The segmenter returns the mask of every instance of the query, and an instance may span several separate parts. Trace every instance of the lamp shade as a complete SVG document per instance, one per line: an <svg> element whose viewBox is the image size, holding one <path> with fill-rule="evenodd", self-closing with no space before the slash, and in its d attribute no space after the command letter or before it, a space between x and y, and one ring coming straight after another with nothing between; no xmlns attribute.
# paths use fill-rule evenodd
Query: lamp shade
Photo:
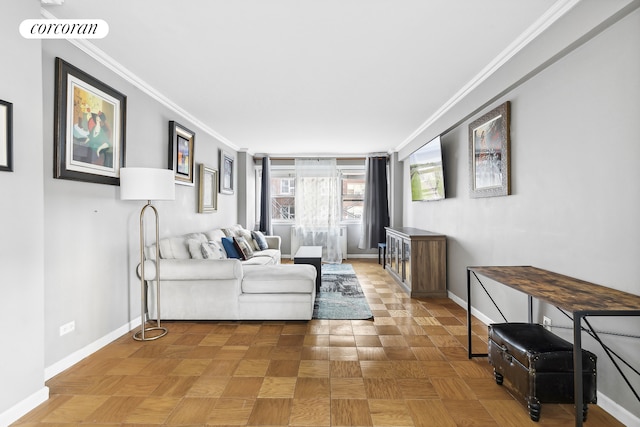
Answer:
<svg viewBox="0 0 640 427"><path fill-rule="evenodd" d="M121 200L175 200L175 192L174 171L169 169L139 168L120 168L120 196Z"/></svg>

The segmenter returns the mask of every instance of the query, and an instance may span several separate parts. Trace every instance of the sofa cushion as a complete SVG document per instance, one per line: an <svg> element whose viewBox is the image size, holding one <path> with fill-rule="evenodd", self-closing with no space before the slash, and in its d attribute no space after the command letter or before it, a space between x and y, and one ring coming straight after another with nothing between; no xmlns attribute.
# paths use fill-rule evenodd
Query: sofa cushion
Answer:
<svg viewBox="0 0 640 427"><path fill-rule="evenodd" d="M243 266L250 265L269 265L276 264L276 262L273 258L269 257L261 256L255 256L247 260L243 260L242 263Z"/></svg>
<svg viewBox="0 0 640 427"><path fill-rule="evenodd" d="M203 233L189 233L191 234L187 234L183 237L187 240L194 239L200 242L204 242L208 241L208 240L207 236Z"/></svg>
<svg viewBox="0 0 640 427"><path fill-rule="evenodd" d="M190 259L191 255L187 246L186 241L184 237L171 237L171 238L160 239L160 254L162 259Z"/></svg>
<svg viewBox="0 0 640 427"><path fill-rule="evenodd" d="M226 236L222 230L223 229L215 229L205 233L207 238L209 241L213 241L221 243L222 238L226 237Z"/></svg>
<svg viewBox="0 0 640 427"><path fill-rule="evenodd" d="M280 259L281 255L280 251L276 249L265 249L267 250L255 251L254 253L254 257L267 257L275 259Z"/></svg>
<svg viewBox="0 0 640 427"><path fill-rule="evenodd" d="M279 264L277 265L243 265L243 278L241 287L243 293L312 293L315 289L316 268L306 264Z"/></svg>
<svg viewBox="0 0 640 427"><path fill-rule="evenodd" d="M228 258L231 258L242 259L241 255L238 252L235 246L234 240L233 237L226 237L222 238L222 243L225 251Z"/></svg>

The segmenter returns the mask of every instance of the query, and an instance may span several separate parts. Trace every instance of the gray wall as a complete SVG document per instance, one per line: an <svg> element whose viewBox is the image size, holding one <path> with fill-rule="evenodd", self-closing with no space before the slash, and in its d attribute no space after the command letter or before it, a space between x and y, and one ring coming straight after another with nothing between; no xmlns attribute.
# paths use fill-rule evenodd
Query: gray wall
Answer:
<svg viewBox="0 0 640 427"><path fill-rule="evenodd" d="M238 214L237 223L242 225L247 229L252 230L256 224L256 209L255 205L256 191L255 189L256 183L254 167L254 158L248 153L244 151L237 152L237 175L238 207L237 205Z"/></svg>
<svg viewBox="0 0 640 427"><path fill-rule="evenodd" d="M42 80L44 84L44 136L41 150L44 154L44 179L45 229L44 234L45 266L45 366L50 366L140 317L139 298L139 282L133 272L138 260L139 235L138 230L139 213L143 203L119 200L119 187L53 178L53 145L54 63L56 55L127 95L126 166L166 168L168 163L168 121L174 120L195 132L196 186L176 185L176 201L155 203L160 213L160 236L180 234L235 223L237 216L237 195L218 195L218 211L210 214L198 214L197 164L203 163L217 169L219 148L235 153L190 122L154 100L66 41L44 41L42 57ZM75 320L76 330L60 338L59 326Z"/></svg>
<svg viewBox="0 0 640 427"><path fill-rule="evenodd" d="M404 224L443 233L448 236L448 290L460 301L466 301L466 267L472 265L532 265L631 293L640 294L637 265L640 258L640 192L637 187L640 180L638 130L640 87L640 11L636 11L523 84L510 91L445 134L443 140L445 158L447 199L439 202L411 202L409 185L404 188ZM469 194L468 125L472 120L507 100L511 101L512 175L512 196L471 200ZM583 345L598 354L598 390L636 416L640 417L640 406L597 344L588 337ZM526 296L483 280L510 321L526 321ZM591 321L596 329L638 335L640 318L596 318ZM639 340L605 335L607 344L638 369ZM502 321L499 315L480 290L473 293L474 305L488 319ZM537 306L535 314L551 316L554 325L570 326L570 322L554 308ZM570 339L570 330L554 328L555 332ZM636 375L630 375L636 390L640 390L640 381ZM408 179L408 162L404 162L405 183Z"/></svg>
<svg viewBox="0 0 640 427"><path fill-rule="evenodd" d="M455 108L400 153L401 158L439 133L444 133L448 199L434 204L412 204L405 190L403 211L395 201L391 211L404 217L404 223L449 234L449 287L454 298L464 298L464 269L468 264L523 263L536 265L637 294L638 227L638 170L633 162L638 158L637 128L640 69L637 46L640 28L638 11L525 84L505 94L503 89L520 83L535 68L577 41L575 32L586 33L631 0L609 2L579 2L570 15L533 44L533 54L514 57L516 68L508 67L489 80L500 85L469 95L474 104ZM138 282L132 272L137 260L138 202L120 202L118 187L53 179L53 129L54 57L59 56L128 96L127 166L166 167L168 120L175 120L196 132L195 162L218 167L218 149L234 151L138 89L67 42L26 40L16 31L21 20L40 16L40 3L35 0L10 0L0 15L0 51L5 61L0 69L0 98L14 103L14 172L0 172L0 187L5 204L2 208L0 318L6 326L2 336L9 349L0 353L0 383L11 387L0 387L0 426L48 397L44 381L47 368L67 360L124 328L139 317ZM468 198L467 145L466 127L473 117L509 98L513 103L513 196L475 201ZM238 212L238 195L219 195L218 213L197 215L197 187L176 186L176 201L158 203L163 236L224 225L255 216L248 201L243 213ZM598 387L608 396L638 416L638 406L609 367L602 361ZM637 339L615 338L612 346L628 359L637 360ZM637 333L637 318L623 322L597 322L604 329ZM74 319L75 332L59 337L59 326ZM486 301L479 299L478 307L487 317L497 318ZM493 286L501 302L516 300L498 286ZM513 303L508 310L509 317L517 316L524 302ZM558 50L544 57L539 53L552 47ZM550 311L556 325L563 322ZM252 200L249 188L244 200Z"/></svg>
<svg viewBox="0 0 640 427"><path fill-rule="evenodd" d="M42 103L41 68L41 46L39 41L23 39L18 32L18 23L27 18L39 15L39 1L14 1L14 6L9 8L3 6L0 15L0 54L3 63L0 69L0 99L13 103L13 126L14 172L0 172L0 193L3 201L0 216L2 227L0 234L0 323L4 326L0 356L0 426L11 416L9 409L23 400L29 400L35 405L48 396L43 381L44 357L44 261L43 232L44 213L43 202Z"/></svg>

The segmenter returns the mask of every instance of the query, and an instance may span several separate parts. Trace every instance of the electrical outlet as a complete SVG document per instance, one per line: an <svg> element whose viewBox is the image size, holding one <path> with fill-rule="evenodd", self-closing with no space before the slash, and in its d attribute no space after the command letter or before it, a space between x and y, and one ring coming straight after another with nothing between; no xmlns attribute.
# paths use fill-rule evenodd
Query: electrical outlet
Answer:
<svg viewBox="0 0 640 427"><path fill-rule="evenodd" d="M552 323L551 319L545 316L543 318L543 327L548 330L551 330L552 324Z"/></svg>
<svg viewBox="0 0 640 427"><path fill-rule="evenodd" d="M67 334L75 330L75 321L71 321L71 322L65 324L61 326L60 327L60 336L66 335Z"/></svg>

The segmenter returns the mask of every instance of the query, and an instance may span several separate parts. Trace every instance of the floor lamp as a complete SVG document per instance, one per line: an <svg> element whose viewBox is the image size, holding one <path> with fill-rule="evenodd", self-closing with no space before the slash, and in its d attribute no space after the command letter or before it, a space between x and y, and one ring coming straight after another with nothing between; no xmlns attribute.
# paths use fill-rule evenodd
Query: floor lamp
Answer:
<svg viewBox="0 0 640 427"><path fill-rule="evenodd" d="M151 204L151 200L175 200L175 192L174 171L167 169L139 168L120 168L120 200L146 200L147 204L142 209L140 213L140 262L139 273L141 284L141 329L133 335L134 339L140 341L149 341L157 339L167 334L168 330L161 326L160 305L160 267L159 244L159 217L157 209ZM151 208L155 216L155 272L154 276L156 283L156 326L147 327L146 313L147 309L147 300L144 251L145 247L144 216L146 208Z"/></svg>

